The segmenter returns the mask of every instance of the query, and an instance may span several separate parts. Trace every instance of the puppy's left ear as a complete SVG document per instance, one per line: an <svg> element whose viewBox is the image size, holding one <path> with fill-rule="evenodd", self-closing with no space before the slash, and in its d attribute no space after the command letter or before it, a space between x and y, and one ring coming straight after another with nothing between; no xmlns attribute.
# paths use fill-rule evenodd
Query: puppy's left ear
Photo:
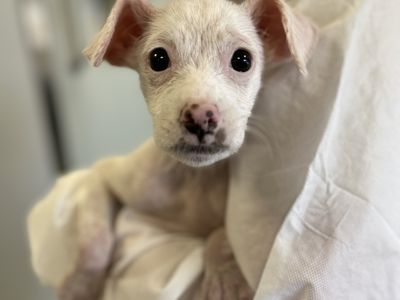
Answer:
<svg viewBox="0 0 400 300"><path fill-rule="evenodd" d="M283 0L246 0L243 4L252 16L261 35L266 43L266 47L273 60L277 60L289 57L293 57L300 71L303 75L307 75L307 63L311 55L318 38L318 30L310 20L296 12Z"/></svg>
<svg viewBox="0 0 400 300"><path fill-rule="evenodd" d="M135 67L129 56L136 45L137 41L141 38L148 24L156 13L156 9L146 0L117 0L102 30L100 31L92 42L83 52L93 66L99 66L105 59L113 65Z"/></svg>

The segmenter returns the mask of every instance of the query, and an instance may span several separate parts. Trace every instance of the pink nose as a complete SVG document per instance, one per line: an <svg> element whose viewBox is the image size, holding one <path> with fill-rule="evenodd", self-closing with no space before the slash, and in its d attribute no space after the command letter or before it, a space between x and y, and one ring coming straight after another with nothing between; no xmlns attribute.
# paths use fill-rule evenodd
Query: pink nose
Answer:
<svg viewBox="0 0 400 300"><path fill-rule="evenodd" d="M182 124L190 134L196 135L200 143L203 141L205 135L210 134L214 134L215 130L218 126L219 122L221 121L220 116L218 109L215 105L205 103L201 104L194 103L186 107L182 112L180 120Z"/></svg>

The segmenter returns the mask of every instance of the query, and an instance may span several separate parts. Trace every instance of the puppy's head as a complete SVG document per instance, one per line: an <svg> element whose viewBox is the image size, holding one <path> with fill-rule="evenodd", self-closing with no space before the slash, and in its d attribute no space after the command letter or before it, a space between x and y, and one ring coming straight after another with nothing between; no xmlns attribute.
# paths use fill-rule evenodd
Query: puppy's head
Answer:
<svg viewBox="0 0 400 300"><path fill-rule="evenodd" d="M281 0L246 0L241 5L225 0L173 0L163 9L155 8L145 0L117 0L105 26L85 52L92 64L98 67L104 59L114 65L130 67L138 71L140 76L142 89L153 120L154 138L158 145L177 159L189 165L200 166L208 165L227 157L237 151L243 143L247 122L260 87L264 62L289 57L293 57L301 72L305 72L305 68L316 34L313 26L304 18L296 14Z"/></svg>

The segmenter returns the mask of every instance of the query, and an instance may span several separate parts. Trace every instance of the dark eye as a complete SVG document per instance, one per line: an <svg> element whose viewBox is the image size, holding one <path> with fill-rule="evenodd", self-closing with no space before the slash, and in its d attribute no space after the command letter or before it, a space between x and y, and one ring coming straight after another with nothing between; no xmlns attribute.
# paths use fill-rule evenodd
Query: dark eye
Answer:
<svg viewBox="0 0 400 300"><path fill-rule="evenodd" d="M251 59L252 61L251 55L249 52L243 49L239 49L235 51L231 60L231 65L234 70L238 72L246 72L250 70L252 64Z"/></svg>
<svg viewBox="0 0 400 300"><path fill-rule="evenodd" d="M167 51L163 48L157 48L153 50L152 50L149 57L150 61L150 65L153 70L157 72L160 72L165 70L169 68L170 64L170 60Z"/></svg>

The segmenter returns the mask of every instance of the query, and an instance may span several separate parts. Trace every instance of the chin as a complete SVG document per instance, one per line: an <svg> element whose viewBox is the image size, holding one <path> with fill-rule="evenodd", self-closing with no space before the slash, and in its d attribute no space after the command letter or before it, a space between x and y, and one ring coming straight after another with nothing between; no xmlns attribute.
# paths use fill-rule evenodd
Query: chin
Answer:
<svg viewBox="0 0 400 300"><path fill-rule="evenodd" d="M204 167L209 166L213 164L230 156L232 153L229 148L229 147L221 145L192 145L181 143L167 150L167 152L179 161L189 166L194 167Z"/></svg>

